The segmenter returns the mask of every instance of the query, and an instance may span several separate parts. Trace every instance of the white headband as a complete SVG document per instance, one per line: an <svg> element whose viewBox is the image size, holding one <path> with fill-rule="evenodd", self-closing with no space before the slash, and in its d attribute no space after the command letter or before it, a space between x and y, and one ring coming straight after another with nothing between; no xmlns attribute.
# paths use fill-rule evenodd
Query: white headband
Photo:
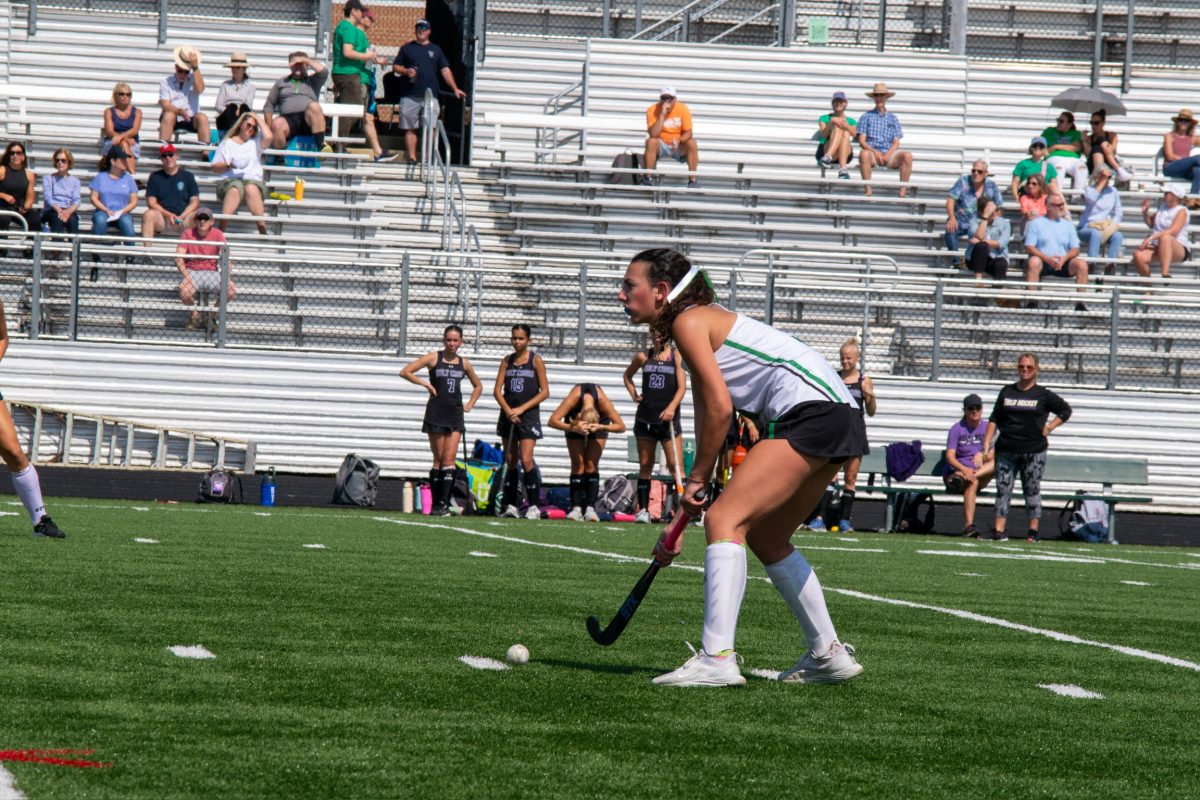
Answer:
<svg viewBox="0 0 1200 800"><path fill-rule="evenodd" d="M693 265L690 269L669 293L666 298L666 302L673 302L688 286L700 271L700 269L697 265Z"/></svg>

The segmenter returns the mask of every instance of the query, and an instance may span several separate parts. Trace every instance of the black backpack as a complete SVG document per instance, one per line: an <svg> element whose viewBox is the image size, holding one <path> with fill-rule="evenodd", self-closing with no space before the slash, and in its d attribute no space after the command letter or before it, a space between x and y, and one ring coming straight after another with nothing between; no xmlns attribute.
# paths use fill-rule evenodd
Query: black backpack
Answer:
<svg viewBox="0 0 1200 800"><path fill-rule="evenodd" d="M380 469L374 462L351 453L346 456L337 474L332 503L342 505L353 505L363 507L374 507L377 495Z"/></svg>
<svg viewBox="0 0 1200 800"><path fill-rule="evenodd" d="M217 466L207 472L201 480L197 502L204 503L215 503L238 504L243 501L243 497L241 481L238 475L222 466Z"/></svg>
<svg viewBox="0 0 1200 800"><path fill-rule="evenodd" d="M929 492L905 491L895 495L895 530L900 532L915 533L932 533L934 529L935 517L935 510L934 498ZM921 507L925 505L925 510L922 515Z"/></svg>

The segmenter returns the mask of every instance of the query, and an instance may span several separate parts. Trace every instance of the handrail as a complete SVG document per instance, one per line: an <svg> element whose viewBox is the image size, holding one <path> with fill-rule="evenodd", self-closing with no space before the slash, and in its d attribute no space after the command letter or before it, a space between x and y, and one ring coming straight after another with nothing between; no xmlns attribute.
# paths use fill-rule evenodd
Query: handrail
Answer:
<svg viewBox="0 0 1200 800"><path fill-rule="evenodd" d="M441 212L442 216L441 249L448 252L455 251L461 256L466 253L468 248L465 194L458 171L451 168L448 162L451 150L448 135L442 122L434 112L435 100L431 89L426 89L422 105L422 172L425 182L430 215L437 213L439 182L441 186ZM457 233L457 249L453 246Z"/></svg>
<svg viewBox="0 0 1200 800"><path fill-rule="evenodd" d="M649 41L660 41L673 34L677 34L682 30L685 39L692 19L704 16L731 2L731 0L694 0L677 10L670 15L634 33L628 39L641 39L649 32L678 18L679 21L649 37ZM705 44L715 41L731 31L726 31L711 39L705 40ZM739 23L738 28L759 16L764 12L758 12L748 20ZM709 4L698 11L694 11L695 7L707 2ZM676 41L680 40L680 36L676 35Z"/></svg>

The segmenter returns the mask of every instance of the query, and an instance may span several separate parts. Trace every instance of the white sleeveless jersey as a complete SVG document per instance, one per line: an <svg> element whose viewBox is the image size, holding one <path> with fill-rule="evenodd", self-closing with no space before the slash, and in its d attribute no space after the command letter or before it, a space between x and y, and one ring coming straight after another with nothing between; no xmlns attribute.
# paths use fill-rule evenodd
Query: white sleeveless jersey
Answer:
<svg viewBox="0 0 1200 800"><path fill-rule="evenodd" d="M858 407L839 375L820 353L787 334L739 313L722 346L714 353L735 409L761 416L766 422L775 420L800 403L818 401L842 403Z"/></svg>

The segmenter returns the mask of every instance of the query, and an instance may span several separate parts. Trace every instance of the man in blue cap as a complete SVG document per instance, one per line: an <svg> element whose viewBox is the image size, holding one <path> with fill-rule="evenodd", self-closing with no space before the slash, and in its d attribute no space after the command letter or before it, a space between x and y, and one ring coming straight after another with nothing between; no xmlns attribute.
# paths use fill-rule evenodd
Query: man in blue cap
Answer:
<svg viewBox="0 0 1200 800"><path fill-rule="evenodd" d="M438 80L439 74L458 100L466 97L466 93L458 88L447 58L439 46L431 42L431 26L427 19L419 19L415 25L415 39L401 46L393 65L393 72L409 81L400 101L400 127L404 130L405 146L408 164L417 163L417 129L421 127L423 102L426 89L432 90L433 96L432 117L436 120L440 113L438 95L440 88Z"/></svg>
<svg viewBox="0 0 1200 800"><path fill-rule="evenodd" d="M1030 157L1019 162L1014 169L1011 190L1014 199L1019 198L1024 190L1024 186L1029 177L1036 174L1043 176L1043 183L1048 194L1059 194L1059 185L1057 181L1057 170L1047 159L1047 142L1045 138L1037 135L1031 139L1028 151Z"/></svg>

